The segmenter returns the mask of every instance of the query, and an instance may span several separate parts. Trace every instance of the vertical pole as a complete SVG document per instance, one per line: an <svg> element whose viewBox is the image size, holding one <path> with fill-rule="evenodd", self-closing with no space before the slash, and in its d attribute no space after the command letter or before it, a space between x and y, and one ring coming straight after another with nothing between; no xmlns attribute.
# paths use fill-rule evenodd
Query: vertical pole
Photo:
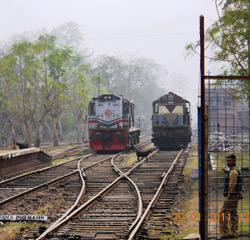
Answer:
<svg viewBox="0 0 250 240"><path fill-rule="evenodd" d="M199 176L198 174L199 178L199 193L200 195L201 189L201 109L199 106L197 109L198 114L197 119L198 117L198 166ZM201 199L199 195L199 212L200 214L201 212ZM200 230L201 223L199 220L199 228Z"/></svg>
<svg viewBox="0 0 250 240"><path fill-rule="evenodd" d="M199 231L200 231L201 240L206 240L207 233L205 232L207 231L206 224L206 203L205 198L206 194L206 190L205 186L206 182L206 171L205 164L206 166L205 141L205 134L206 136L205 129L205 80L205 50L204 29L204 16L200 16L200 64L201 86L201 164L200 168L201 172L200 173L201 177L200 182L201 185L200 198L201 207L200 212L201 219Z"/></svg>

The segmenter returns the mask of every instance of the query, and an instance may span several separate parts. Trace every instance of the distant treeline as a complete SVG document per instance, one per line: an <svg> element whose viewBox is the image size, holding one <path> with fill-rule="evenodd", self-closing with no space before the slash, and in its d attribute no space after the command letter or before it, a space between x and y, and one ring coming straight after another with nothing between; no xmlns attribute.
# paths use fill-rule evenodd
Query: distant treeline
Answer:
<svg viewBox="0 0 250 240"><path fill-rule="evenodd" d="M65 28L70 33L79 33L76 24L68 23L64 28L60 27L51 33L43 33L36 37L30 37L24 36L20 37L7 47L1 47L0 52L0 145L6 145L11 141L18 141L25 142L31 145L40 146L41 142L53 142L54 146L58 145L60 141L70 140L80 142L87 138L87 118L88 102L94 97L101 93L109 92L123 95L131 99L136 103L137 115L143 115L147 122L143 122L146 128L150 123L152 101L160 96L164 92L157 84L167 71L150 59L134 57L118 57L102 55L94 58L87 54L86 50L79 50L79 34L67 34L65 39Z"/></svg>

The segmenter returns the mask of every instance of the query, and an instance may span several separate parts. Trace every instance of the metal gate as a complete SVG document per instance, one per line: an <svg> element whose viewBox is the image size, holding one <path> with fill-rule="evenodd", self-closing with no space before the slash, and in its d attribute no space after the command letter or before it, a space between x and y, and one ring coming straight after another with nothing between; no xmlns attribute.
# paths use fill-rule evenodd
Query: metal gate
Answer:
<svg viewBox="0 0 250 240"><path fill-rule="evenodd" d="M250 77L228 76L205 76L204 45L204 18L201 17L200 22L201 44L201 111L200 134L200 212L201 216L200 227L201 240L210 239L216 239L222 236L234 235L240 239L250 239ZM236 164L243 178L243 185L245 190L243 199L235 198L233 201L230 197L225 198L223 195L225 185L227 185L230 177L231 172L227 165L227 156L232 154L236 155ZM229 213L220 212L224 203L227 204L223 207L229 209ZM238 203L238 220L235 210ZM235 196L240 196L240 192L234 192ZM224 227L223 226L228 224L229 231Z"/></svg>

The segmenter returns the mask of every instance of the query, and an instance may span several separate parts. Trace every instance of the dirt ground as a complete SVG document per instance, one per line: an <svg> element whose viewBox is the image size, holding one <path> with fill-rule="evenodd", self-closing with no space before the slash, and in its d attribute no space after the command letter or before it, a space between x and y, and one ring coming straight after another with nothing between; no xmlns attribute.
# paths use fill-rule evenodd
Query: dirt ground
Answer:
<svg viewBox="0 0 250 240"><path fill-rule="evenodd" d="M191 234L198 234L199 230L199 212L198 205L199 207L198 188L198 179L191 179L192 168L198 168L198 157L197 146L196 144L192 144L189 150L189 155L183 173L185 177L185 181L179 188L182 194L178 194L177 203L175 207L172 212L174 213L173 218L173 223L177 225L178 227L176 231L175 230L176 234L173 239L180 239L185 237Z"/></svg>

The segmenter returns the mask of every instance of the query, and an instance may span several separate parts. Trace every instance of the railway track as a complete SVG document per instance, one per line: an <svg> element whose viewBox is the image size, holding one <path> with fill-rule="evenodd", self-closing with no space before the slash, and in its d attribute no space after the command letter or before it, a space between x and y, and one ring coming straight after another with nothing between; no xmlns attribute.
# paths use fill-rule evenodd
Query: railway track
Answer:
<svg viewBox="0 0 250 240"><path fill-rule="evenodd" d="M73 160L55 167L64 167L62 168L57 168L56 172L53 167L51 167L37 171L2 182L1 188L4 190L0 193L6 193L5 189L13 189L12 192L16 193L16 189L23 191L27 190L27 184L28 186L28 192L17 194L9 198L2 201L0 208L1 214L12 215L24 215L22 214L31 215L35 212L34 211L39 212L39 209L45 208L53 202L54 209L48 208L47 211L42 210L43 213L47 213L49 216L49 223L51 223L60 217L73 204L73 200L77 198L76 194L80 191L81 187L76 169L76 163L79 158ZM89 157L82 161L82 167L86 170L98 163L103 161L103 158L108 159L107 155L98 155L94 157ZM66 165L66 169L70 169L70 172L62 176L55 178L55 173L60 173L61 176ZM106 186L104 182L100 180L100 189ZM94 191L98 189L95 182ZM91 197L90 192L89 190L89 195L84 198ZM141 147L147 143L140 143ZM47 181L48 178L52 178L53 180ZM34 191L40 189L39 193ZM53 174L50 170L53 169ZM42 184L37 184L42 181ZM62 181L63 177L66 179Z"/></svg>
<svg viewBox="0 0 250 240"><path fill-rule="evenodd" d="M75 158L60 164L55 165L34 171L0 182L0 206L18 197L28 193L39 189L47 184L51 184L59 180L64 176L66 177L69 174L76 171L77 166L77 162L81 157L75 157Z"/></svg>
<svg viewBox="0 0 250 240"><path fill-rule="evenodd" d="M182 169L185 164L185 157L177 163L177 167L173 169L174 175L166 178L170 181L163 184L163 192L158 203L151 203L157 188L162 184L161 181L165 176L178 152L157 152L148 159L136 164L132 169L124 163L127 154L122 154L114 160L112 168L107 158L112 157L106 155L106 161L103 155L99 155L99 160L93 157L86 158L80 165L81 172L86 178L85 180L86 190L82 190L86 194L80 197L76 194L81 192L82 186L79 181L79 177L73 169L74 174L70 177L43 188L37 193L33 193L20 199L3 204L0 208L2 214L31 214L36 212L48 215L48 222L37 227L33 230L29 230L15 239L44 239L42 233L47 228L52 227L52 233L46 234L46 240L54 237L57 239L86 239L127 239L142 238L155 239L163 233L159 226L164 226L166 212L170 209L176 194L176 187L178 183L182 179L181 175ZM153 216L147 215L144 218L142 214L151 204L153 205L149 208ZM140 143L141 147L145 147L146 143ZM53 226L56 221L59 226L53 227ZM53 207L46 207L53 202ZM114 187L110 184L114 182ZM76 203L77 197L79 201Z"/></svg>
<svg viewBox="0 0 250 240"><path fill-rule="evenodd" d="M66 178L58 182L53 185L45 186L38 192L33 192L28 195L24 196L5 204L0 207L2 215L33 215L35 211L40 214L48 216L48 220L47 225L51 224L56 221L71 208L73 209L79 202L84 194L85 188L79 180L79 171L74 171ZM114 155L94 155L82 158L82 166L85 166L86 169L93 167L97 164L106 164L104 163ZM28 239L32 239L42 230L39 227L33 231L28 231L27 235L21 237L16 239L23 239L27 237ZM101 182L102 187L105 186L105 183Z"/></svg>
<svg viewBox="0 0 250 240"><path fill-rule="evenodd" d="M77 161L82 158L76 152L82 151L85 152L90 148L83 145L84 146L79 146L64 150L63 149L59 151L54 152L54 157L57 158L63 154L64 157L67 152L67 157L70 154L71 159L62 163L40 169L34 171L28 172L30 173L20 175L4 181L0 181L0 206L12 201L27 194L38 190L47 185L53 184L58 181L69 176L74 172L77 171ZM146 141L139 144L136 146L142 146L150 140L146 140ZM73 155L77 155L77 156L72 159Z"/></svg>
<svg viewBox="0 0 250 240"><path fill-rule="evenodd" d="M78 146L64 148L56 150L50 151L49 153L52 157L53 160L61 158L65 158L65 157L74 155L79 153L80 152L85 152L89 150L90 148L88 143L84 143ZM44 149L46 149L45 147Z"/></svg>
<svg viewBox="0 0 250 240"><path fill-rule="evenodd" d="M184 181L184 177L182 173L184 167L187 159L187 152L183 152L177 159L176 163L173 167L173 169L169 170L162 175L163 180L161 186L156 190L159 192L159 196L155 195L153 199L149 202L145 211L140 221L134 229L134 231L129 235L128 239L160 239L160 237L169 235L171 233L172 213L172 209L175 205L175 200L178 193L178 185ZM160 158L164 157L160 151L159 156Z"/></svg>
<svg viewBox="0 0 250 240"><path fill-rule="evenodd" d="M85 172L86 176L86 199L79 208L72 212L61 221L53 225L37 239L51 238L62 239L133 239L136 234L140 234L142 223L148 219L147 215L143 218L142 212L149 208L150 212L152 211L152 206L157 204L151 199L159 199L160 195L155 196L155 193L161 193L166 185L171 173L174 169L173 162L177 162L181 153L177 156L177 152L156 152L150 158L137 164L127 172L123 172L124 168L121 159L124 156L120 156L115 160L113 159L112 167L119 176L109 186L98 193L98 188L93 191L93 187L88 190L88 186L97 184L100 180L101 174L101 182L111 181L106 173L102 172L103 168L98 169L93 172ZM181 168L177 166L176 174L180 174ZM179 177L174 176L176 184ZM96 179L97 174L99 180ZM136 229L135 233L132 229Z"/></svg>

